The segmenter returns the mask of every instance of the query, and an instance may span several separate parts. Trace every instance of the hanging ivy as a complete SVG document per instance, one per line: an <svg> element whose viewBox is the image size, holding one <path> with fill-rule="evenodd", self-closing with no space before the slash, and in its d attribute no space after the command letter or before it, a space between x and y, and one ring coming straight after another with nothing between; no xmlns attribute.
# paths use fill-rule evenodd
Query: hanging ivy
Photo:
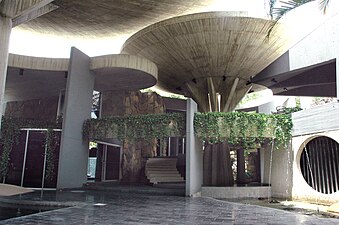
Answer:
<svg viewBox="0 0 339 225"><path fill-rule="evenodd" d="M292 127L292 120L290 114L270 114L235 112L230 112L226 113L220 112L213 112L209 113L196 113L194 119L194 126L195 132L200 139L206 142L215 143L227 141L229 144L236 145L240 145L245 148L248 148L262 142L267 139L275 140L276 146L279 147L283 145L287 145L291 137Z"/></svg>
<svg viewBox="0 0 339 225"><path fill-rule="evenodd" d="M58 146L59 146L60 140L60 136L55 134L53 130L54 129L49 128L46 133L45 141L46 153L46 162L45 175L45 179L50 181L53 179L55 172L55 164L54 162L55 158L54 156Z"/></svg>
<svg viewBox="0 0 339 225"><path fill-rule="evenodd" d="M7 175L8 171L8 167L10 156L11 151L14 144L18 143L18 137L20 133L20 127L19 123L13 123L9 120L4 118L2 118L1 129L1 136L0 143L2 147L2 152L0 160L0 175L1 177L5 177Z"/></svg>
<svg viewBox="0 0 339 225"><path fill-rule="evenodd" d="M10 118L2 117L1 128L1 136L0 143L2 147L2 153L0 159L0 176L4 178L7 175L8 171L10 158L10 154L12 150L14 144L18 144L19 140L20 133L20 129L26 128L49 129L59 129L62 127L60 122L42 121L32 120L20 118ZM50 149L56 144L50 143L51 137L48 131L46 137L45 143L47 146L46 152L46 156L52 151L54 151ZM50 165L54 165L53 158L47 157L46 166L52 169ZM52 174L49 172L55 170L51 170L48 172L50 177Z"/></svg>
<svg viewBox="0 0 339 225"><path fill-rule="evenodd" d="M131 116L102 118L98 119L92 119L85 121L83 128L83 136L92 140L101 140L107 138L116 138L120 140L125 140L134 141L138 139L144 139L150 141L157 139L163 140L164 138L171 137L181 137L185 136L186 124L185 119L185 115L181 113L171 113L167 114L152 114Z"/></svg>
<svg viewBox="0 0 339 225"><path fill-rule="evenodd" d="M287 144L291 138L292 126L292 122L290 114L265 114L255 113L233 112L225 113L215 112L209 113L196 113L194 119L194 126L195 132L200 139L206 142L213 143L226 141L230 144L235 145L240 145L245 148L249 148L263 142L268 139L275 141L277 147ZM122 141L125 140L134 141L138 139L154 140L154 138L162 140L168 137L181 137L185 136L186 126L184 114L172 113L174 114L155 114L120 117L113 117L87 120L84 124L83 129L83 133L84 137L94 140L100 140L108 138L116 138Z"/></svg>

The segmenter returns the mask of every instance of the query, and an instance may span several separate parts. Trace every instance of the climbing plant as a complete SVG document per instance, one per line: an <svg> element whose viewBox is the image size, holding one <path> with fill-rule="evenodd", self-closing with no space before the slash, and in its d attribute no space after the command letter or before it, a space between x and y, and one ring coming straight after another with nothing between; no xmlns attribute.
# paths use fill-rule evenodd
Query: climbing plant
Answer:
<svg viewBox="0 0 339 225"><path fill-rule="evenodd" d="M186 124L185 119L185 115L181 113L171 113L167 114L154 114L140 115L120 117L112 117L96 119L92 119L85 121L83 128L83 136L92 140L98 140L108 138L115 138L122 140L134 141L138 139L144 139L150 141L156 139L162 140L168 137L176 137L185 136L185 128Z"/></svg>
<svg viewBox="0 0 339 225"><path fill-rule="evenodd" d="M55 134L53 130L54 129L49 128L47 131L45 138L46 155L46 159L45 178L46 180L50 180L50 182L53 178L55 173L55 165L54 161L55 159L54 155L56 150L59 145L60 141L60 136Z"/></svg>
<svg viewBox="0 0 339 225"><path fill-rule="evenodd" d="M195 132L200 139L209 143L215 143L227 141L230 144L243 146L244 148L248 148L267 139L275 140L276 146L279 147L288 143L291 137L292 127L292 120L290 114L270 114L272 115L257 113L231 112L226 113L222 112L213 112L209 113L196 113L194 119L194 126Z"/></svg>
<svg viewBox="0 0 339 225"><path fill-rule="evenodd" d="M10 155L14 144L18 144L19 140L20 133L20 129L25 128L31 128L50 129L48 130L54 129L61 128L61 122L41 121L33 120L18 118L9 118L3 117L2 116L0 145L2 146L2 153L0 157L0 176L4 178L7 174L9 165ZM47 158L46 162L46 166L49 170L54 172L54 170L51 170L51 167L54 166L53 158L47 156L53 150L50 148L54 146L54 144L49 142L54 138L51 138L51 133L47 132L45 141L46 147L46 154ZM52 174L48 172L50 177Z"/></svg>
<svg viewBox="0 0 339 225"><path fill-rule="evenodd" d="M258 143L261 143L267 139L275 140L277 146L286 145L291 138L292 122L290 114L274 114L270 115L257 113L231 112L227 113L215 112L209 113L196 113L194 119L194 126L195 132L200 139L206 142L213 143L226 141L230 144L237 145L241 145L246 148L248 148ZM185 118L183 114L177 113L172 114L154 114L120 117L113 117L87 120L84 124L83 129L83 133L84 137L94 140L98 140L108 138L116 138L120 140L125 140L134 141L138 139L154 140L154 138L162 140L168 137L185 136L186 129L185 124Z"/></svg>

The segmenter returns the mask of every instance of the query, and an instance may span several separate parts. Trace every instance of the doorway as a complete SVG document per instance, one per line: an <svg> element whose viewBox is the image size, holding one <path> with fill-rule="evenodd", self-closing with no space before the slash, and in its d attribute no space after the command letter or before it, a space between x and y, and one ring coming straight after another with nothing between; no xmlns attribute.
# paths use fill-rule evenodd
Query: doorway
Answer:
<svg viewBox="0 0 339 225"><path fill-rule="evenodd" d="M8 171L7 176L1 181L9 184L32 188L56 188L57 180L60 147L61 129L54 129L52 135L52 141L50 145L49 153L47 152L46 141L47 129L26 128L20 130L20 134L18 138L18 142L15 142L12 147L12 151L10 153ZM2 155L2 149L0 145L0 152ZM47 154L49 154L49 160L47 160Z"/></svg>
<svg viewBox="0 0 339 225"><path fill-rule="evenodd" d="M122 151L121 150L121 146L108 143L97 142L97 148L95 148L95 154L93 149L90 150L89 159L89 170L91 170L91 175L88 179L93 179L98 182L103 181L108 181L119 180L121 177L121 155Z"/></svg>

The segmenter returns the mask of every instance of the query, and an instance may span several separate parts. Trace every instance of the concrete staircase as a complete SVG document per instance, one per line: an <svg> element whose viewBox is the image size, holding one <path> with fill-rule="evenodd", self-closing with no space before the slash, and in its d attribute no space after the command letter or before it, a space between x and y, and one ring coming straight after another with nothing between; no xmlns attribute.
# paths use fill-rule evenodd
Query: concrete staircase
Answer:
<svg viewBox="0 0 339 225"><path fill-rule="evenodd" d="M167 183L182 183L185 181L184 180L179 173L176 167L177 162L177 158L149 158L146 163L145 172L147 178L152 184Z"/></svg>

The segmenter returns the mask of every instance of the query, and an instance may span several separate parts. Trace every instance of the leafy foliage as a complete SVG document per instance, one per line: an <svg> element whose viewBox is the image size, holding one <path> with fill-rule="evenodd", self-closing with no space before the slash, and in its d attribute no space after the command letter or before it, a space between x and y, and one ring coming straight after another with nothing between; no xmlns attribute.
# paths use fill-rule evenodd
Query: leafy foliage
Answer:
<svg viewBox="0 0 339 225"><path fill-rule="evenodd" d="M83 136L92 140L98 140L108 138L116 138L120 140L124 140L133 141L140 139L144 139L150 141L154 139L154 138L162 140L167 137L180 137L185 136L185 128L186 124L185 119L185 115L180 113L172 113L168 114L152 114L131 116L119 117L111 117L96 119L92 119L85 121L83 128Z"/></svg>
<svg viewBox="0 0 339 225"><path fill-rule="evenodd" d="M289 114L303 110L302 109L302 108L298 106L294 107L288 107L280 106L282 107L277 107L277 113L280 114Z"/></svg>
<svg viewBox="0 0 339 225"><path fill-rule="evenodd" d="M246 149L256 145L258 143L264 142L267 138L273 140L277 143L277 147L288 144L291 137L292 127L292 122L290 114L274 114L270 115L257 113L231 112L226 113L222 112L213 112L211 113L199 113L195 114L194 123L194 129L199 138L208 143L215 143L227 141L229 144L236 145L240 145Z"/></svg>
<svg viewBox="0 0 339 225"><path fill-rule="evenodd" d="M4 177L7 176L10 157L11 152L14 144L18 144L19 140L18 140L20 133L20 129L25 128L37 128L46 129L61 128L61 123L57 122L43 121L31 120L19 118L8 118L2 117L1 130L1 136L0 143L2 147L2 153L0 159L0 176ZM46 135L46 139L45 142L47 146L47 157L50 153L52 144L49 144L49 140L52 140L50 135ZM47 168L52 167L49 165L54 165L54 161L48 161L54 159L48 156L46 163Z"/></svg>
<svg viewBox="0 0 339 225"><path fill-rule="evenodd" d="M292 125L291 116L288 114L281 114L271 115L254 113L232 112L227 113L217 112L209 113L196 113L194 119L194 128L196 133L201 140L211 143L214 143L226 141L230 144L237 145L241 145L245 148L249 148L254 145L264 142L267 139L274 139L279 146L287 144L291 137ZM83 132L84 137L94 140L98 140L108 138L117 138L120 140L134 141L139 139L143 139L151 141L155 139L163 140L168 137L185 136L186 129L185 124L185 119L183 114L155 114L134 116L118 117L113 117L97 119L92 119L88 120L84 123Z"/></svg>
<svg viewBox="0 0 339 225"><path fill-rule="evenodd" d="M314 0L296 0L280 1L282 5L279 7L275 7L277 0L268 0L269 8L269 13L272 19L274 19L274 20L268 32L267 37L269 38L270 35L273 29L277 24L282 17L292 10L296 8L309 2L316 1ZM319 0L319 6L321 10L325 13L326 13L328 7L330 2L330 0Z"/></svg>
<svg viewBox="0 0 339 225"><path fill-rule="evenodd" d="M53 129L49 128L47 131L45 139L46 153L46 160L45 179L48 180L52 180L55 173L55 166L54 162L55 158L54 159L54 154L57 149L58 144L59 146L60 141L60 137L59 135L55 135Z"/></svg>
<svg viewBox="0 0 339 225"><path fill-rule="evenodd" d="M297 0L281 1L282 5L281 7L275 8L275 6L276 0L270 0L269 5L269 12L272 19L274 19L272 24L269 29L267 36L268 39L274 28L278 23L281 18L289 12L294 9L304 4L315 0Z"/></svg>
<svg viewBox="0 0 339 225"><path fill-rule="evenodd" d="M270 6L270 13L271 17L277 20L281 19L285 14L294 9L309 2L314 1L316 0L289 0L287 1L281 1L282 4L281 7L275 8L274 6L276 1L271 1Z"/></svg>

